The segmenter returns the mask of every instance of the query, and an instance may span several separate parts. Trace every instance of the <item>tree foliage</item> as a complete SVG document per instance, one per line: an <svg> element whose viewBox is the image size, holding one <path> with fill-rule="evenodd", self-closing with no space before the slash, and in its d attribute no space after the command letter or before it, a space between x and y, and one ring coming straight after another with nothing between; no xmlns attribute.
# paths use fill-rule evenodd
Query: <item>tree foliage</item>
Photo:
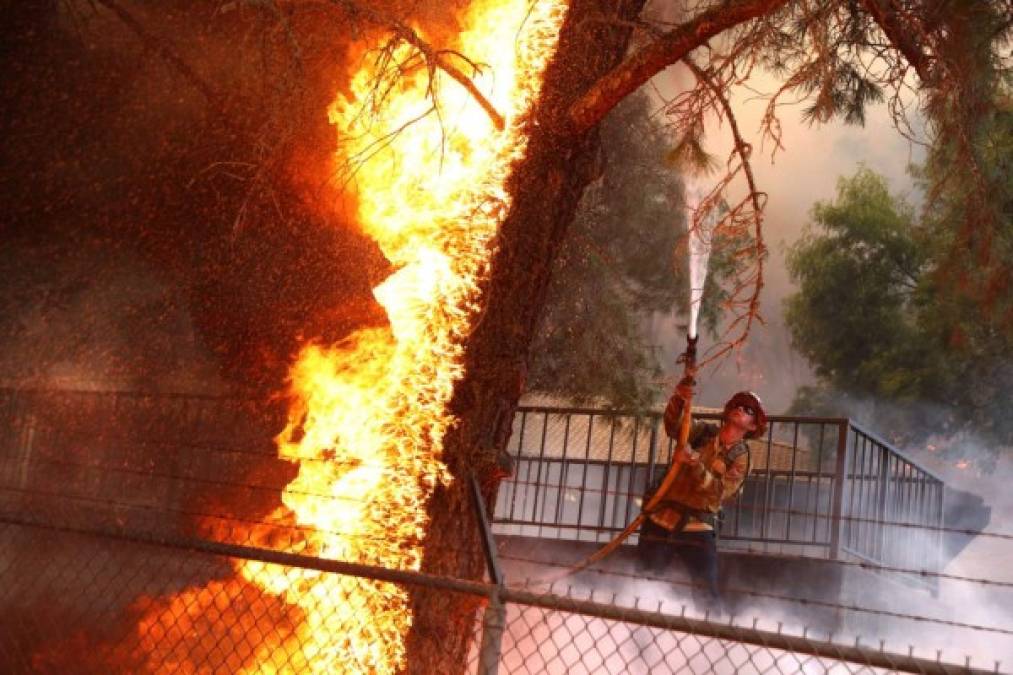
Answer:
<svg viewBox="0 0 1013 675"><path fill-rule="evenodd" d="M973 283L953 282L954 237L959 236L966 196L949 190L932 192L948 165L938 159L949 156L958 141L951 139L932 151L928 163L917 173L930 194L920 214L904 199L890 194L884 179L867 169L840 181L836 200L813 207L813 227L788 253L789 272L801 289L786 301L786 318L796 346L813 362L821 385L802 391L794 406L798 412L850 413L860 401L863 414L874 415L877 426L891 430L896 439L914 441L935 433L973 432L995 443L1013 444L1013 421L1005 410L1013 388L1013 289L1006 271L1001 283L990 282L986 302L980 302ZM1008 168L1013 146L1013 115L1002 102L988 121L982 155L989 184L989 208L995 209L1004 224L990 247L1007 271L1013 265L1013 179ZM981 269L967 269L964 278L988 273Z"/></svg>
<svg viewBox="0 0 1013 675"><path fill-rule="evenodd" d="M883 178L865 168L851 178L839 181L837 200L831 203L816 203L812 216L819 229L810 229L788 254L789 271L802 290L786 301L786 317L798 349L814 363L817 375L843 388L874 391L885 395L903 396L905 385L894 381L889 392L880 375L915 341L912 299L924 262L924 253L915 239L913 208L890 194Z"/></svg>
<svg viewBox="0 0 1013 675"><path fill-rule="evenodd" d="M353 258L335 248L378 259L358 241L352 248L335 243L327 231L342 214L322 213L316 192L329 177L314 174L335 138L320 114L345 82L334 66L349 60L351 49L387 64L378 91L396 91L398 78L416 70L440 71L467 87L479 65L452 51L456 3L336 0L322 2L142 3L131 0L48 0L22 4L10 23L18 58L10 60L14 97L24 104L9 133L28 167L23 181L47 186L43 199L76 215L85 204L109 223L131 221L138 210L119 197L128 194L169 223L187 222L185 230L152 221L142 237L146 256L154 249L193 298L191 308L213 348L238 364L241 378L257 377L267 385L282 372L296 333L330 340L344 332L324 325L347 310L336 297L328 300L328 321L307 320L313 297L323 295L328 262ZM729 102L759 69L779 76L760 135L780 146L779 105L794 98L814 123L837 118L861 124L868 104L886 99L902 133L912 99L921 107L933 137L954 139L935 162L952 170L930 174L930 199L943 198L963 215L947 221L953 232L950 276L966 286L975 303L989 303L990 288L1003 285L1002 251L993 251L1002 219L988 200L987 121L1009 66L1010 11L1008 0L706 0L665 3L675 20L663 20L637 2L602 5L577 31L589 37L613 24L631 33L630 50L617 66L549 116L569 130L559 136L572 145L655 73L682 60L692 68L698 82L663 108L677 148L705 163L712 163L703 143L716 113L734 130L735 151L716 178L707 210L726 204L720 229L735 271L727 280L725 302L735 331L725 337L728 345L741 344L758 314L765 253L762 228L763 186L754 183L749 165L755 141L737 129ZM280 250L276 244L257 245L265 229L273 240L298 232L273 278L298 279L309 291L274 303L273 282L248 263ZM250 299L249 310L218 300L261 283L267 292ZM39 95L38 81L49 82L67 94L75 109L61 97ZM338 282L359 292L370 287L350 270ZM104 229L131 241L135 229L115 223ZM357 319L377 320L367 298L354 313ZM322 252L308 264L293 265L298 250ZM267 353L274 366L264 378L254 373ZM614 317L610 334L629 335L629 325ZM214 282L191 279L193 268L205 269ZM738 196L735 177L746 177L748 195ZM32 172L46 162L51 174L33 181ZM59 147L71 151L71 163L55 158ZM283 322L261 320L266 308ZM406 60L387 57L407 48ZM90 100L82 91L107 92ZM238 271L251 283L234 284ZM81 69L61 68L66 61L82 65ZM24 194L15 180L11 193Z"/></svg>

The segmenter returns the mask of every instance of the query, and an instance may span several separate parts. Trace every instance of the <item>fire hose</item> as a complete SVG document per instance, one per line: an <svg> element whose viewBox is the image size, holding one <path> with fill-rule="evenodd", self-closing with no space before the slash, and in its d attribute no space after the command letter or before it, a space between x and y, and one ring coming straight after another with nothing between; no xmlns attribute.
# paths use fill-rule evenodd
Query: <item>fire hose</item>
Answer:
<svg viewBox="0 0 1013 675"><path fill-rule="evenodd" d="M550 585L579 572L602 560L612 553L641 526L646 518L658 505L679 476L684 465L683 459L686 455L692 423L691 407L692 403L692 394L684 400L676 447L672 461L659 486L643 504L640 513L614 538L592 554L545 582ZM679 360L683 365L683 380L695 378L696 370L696 336L687 335L687 348Z"/></svg>
<svg viewBox="0 0 1013 675"><path fill-rule="evenodd" d="M690 297L686 349L678 361L683 364L683 381L694 381L697 370L696 351L698 337L697 324L701 308L711 250L711 238L716 224L713 214L701 209L708 193L699 179L690 176L686 185L685 204L687 222L692 222L688 232ZM596 552L551 579L548 583L553 583L585 569L608 556L642 525L645 520L662 501L679 476L688 453L689 437L692 424L692 389L682 393L684 398L677 441L672 461L659 486L643 503L639 514L615 537ZM686 521L684 516L679 527L684 526Z"/></svg>

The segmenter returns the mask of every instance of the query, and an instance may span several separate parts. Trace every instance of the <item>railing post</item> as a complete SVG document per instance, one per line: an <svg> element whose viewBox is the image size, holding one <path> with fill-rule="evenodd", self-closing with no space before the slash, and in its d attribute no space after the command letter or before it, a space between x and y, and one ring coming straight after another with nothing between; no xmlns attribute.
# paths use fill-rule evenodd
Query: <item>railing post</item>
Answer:
<svg viewBox="0 0 1013 675"><path fill-rule="evenodd" d="M932 572L941 572L942 564L943 549L945 541L943 530L945 523L945 495L946 487L944 483L938 480L938 499L936 500L935 521L932 525L936 526L935 549L935 554L932 564ZM930 591L933 598L938 598L940 591L939 577L935 577Z"/></svg>
<svg viewBox="0 0 1013 675"><path fill-rule="evenodd" d="M653 481L654 468L657 461L658 431L659 420L652 416L651 419L647 465L645 477L645 489L650 488Z"/></svg>
<svg viewBox="0 0 1013 675"><path fill-rule="evenodd" d="M883 523L887 520L887 513L890 472L889 474L890 452L888 447L882 446L880 450L880 460L879 491L877 509L877 516L879 531L876 540L878 544L878 551L875 552L883 563L894 563L895 561L886 557L886 528Z"/></svg>
<svg viewBox="0 0 1013 675"><path fill-rule="evenodd" d="M847 474L848 446L848 434L850 426L850 419L844 419L838 423L838 437L831 524L831 536L829 556L832 560L840 559L844 491Z"/></svg>

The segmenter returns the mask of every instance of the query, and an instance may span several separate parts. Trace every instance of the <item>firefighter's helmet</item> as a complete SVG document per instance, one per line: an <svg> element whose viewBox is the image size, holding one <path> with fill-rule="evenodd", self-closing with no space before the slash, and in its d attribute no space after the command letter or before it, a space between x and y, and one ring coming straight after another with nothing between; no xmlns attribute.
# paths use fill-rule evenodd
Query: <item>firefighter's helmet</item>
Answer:
<svg viewBox="0 0 1013 675"><path fill-rule="evenodd" d="M732 396L727 402L724 407L724 415L726 416L735 408L741 406L747 407L755 412L756 430L746 433L746 438L752 439L760 437L766 432L768 420L760 397L756 394L750 391L740 391Z"/></svg>

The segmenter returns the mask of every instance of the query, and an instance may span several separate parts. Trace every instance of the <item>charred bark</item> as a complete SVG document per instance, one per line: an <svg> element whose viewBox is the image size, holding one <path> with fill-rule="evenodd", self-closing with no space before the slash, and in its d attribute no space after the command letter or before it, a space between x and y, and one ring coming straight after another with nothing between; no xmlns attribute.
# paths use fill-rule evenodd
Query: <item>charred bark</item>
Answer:
<svg viewBox="0 0 1013 675"><path fill-rule="evenodd" d="M529 349L545 299L552 267L585 186L595 177L598 142L595 130L572 136L566 119L567 109L623 58L631 37L631 22L640 12L645 0L574 0L564 25L556 54L547 71L541 99L530 121L530 139L526 158L515 168L508 188L515 201L500 230L491 276L485 288L485 310L467 345L467 375L456 388L451 408L460 421L445 440L445 458L456 480L448 489L437 490L430 504L431 519L423 567L425 571L473 579L483 576L484 564L477 523L468 495L468 475L475 473L488 504L492 503L498 483L496 460L509 438L514 410L524 385ZM408 645L408 670L413 673L463 672L476 616L478 600L412 588L414 622Z"/></svg>

